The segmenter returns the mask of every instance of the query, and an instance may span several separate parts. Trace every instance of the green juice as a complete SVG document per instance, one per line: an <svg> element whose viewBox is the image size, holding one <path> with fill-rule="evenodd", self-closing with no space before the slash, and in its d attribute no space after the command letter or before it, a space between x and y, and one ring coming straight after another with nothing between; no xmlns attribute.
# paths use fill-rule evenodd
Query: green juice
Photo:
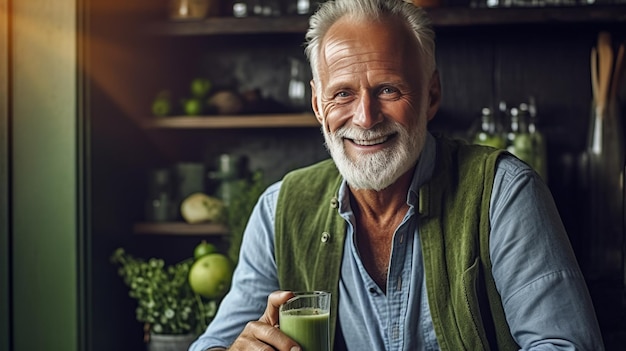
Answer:
<svg viewBox="0 0 626 351"><path fill-rule="evenodd" d="M315 308L303 308L280 312L280 330L295 341L301 346L303 351L326 351L330 350L329 333L329 313Z"/></svg>

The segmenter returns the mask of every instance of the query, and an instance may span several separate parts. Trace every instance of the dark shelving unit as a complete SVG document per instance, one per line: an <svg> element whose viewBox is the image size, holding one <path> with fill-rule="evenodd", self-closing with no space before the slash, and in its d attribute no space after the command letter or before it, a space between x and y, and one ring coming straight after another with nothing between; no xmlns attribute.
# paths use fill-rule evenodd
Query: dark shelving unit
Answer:
<svg viewBox="0 0 626 351"><path fill-rule="evenodd" d="M448 7L434 8L428 10L435 27L457 27L487 25L491 26L508 25L561 23L566 24L607 23L626 22L626 5L600 6L589 5L585 6L529 8L478 8ZM207 36L253 34L286 33L304 33L308 25L308 18L303 16L283 16L279 17L248 17L244 18L224 17L214 17L200 20L168 21L153 23L147 27L147 34L170 36Z"/></svg>

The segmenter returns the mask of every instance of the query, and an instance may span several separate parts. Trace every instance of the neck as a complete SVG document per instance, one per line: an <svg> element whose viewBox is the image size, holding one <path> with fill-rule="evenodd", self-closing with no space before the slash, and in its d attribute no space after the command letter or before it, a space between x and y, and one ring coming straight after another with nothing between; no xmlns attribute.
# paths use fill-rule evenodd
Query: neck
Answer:
<svg viewBox="0 0 626 351"><path fill-rule="evenodd" d="M412 178L413 170L411 169L389 187L380 191L368 190L351 190L351 202L356 221L356 238L357 246L365 267L372 278L382 290L386 292L387 276L392 244L393 235L400 224L407 211L406 197Z"/></svg>
<svg viewBox="0 0 626 351"><path fill-rule="evenodd" d="M379 191L364 189L350 189L352 196L353 210L371 219L376 219L384 221L395 216L398 212L402 212L406 205L406 196L411 183L414 171L414 166L402 175L392 184L388 187Z"/></svg>

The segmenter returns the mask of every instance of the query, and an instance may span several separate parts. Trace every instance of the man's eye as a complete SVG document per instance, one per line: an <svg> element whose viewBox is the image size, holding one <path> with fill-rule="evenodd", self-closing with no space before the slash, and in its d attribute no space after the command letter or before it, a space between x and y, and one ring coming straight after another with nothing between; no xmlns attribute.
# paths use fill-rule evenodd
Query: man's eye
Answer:
<svg viewBox="0 0 626 351"><path fill-rule="evenodd" d="M336 95L337 98L345 98L350 96L350 94L349 93L345 91L340 91L342 92L338 92Z"/></svg>
<svg viewBox="0 0 626 351"><path fill-rule="evenodd" d="M394 100L400 98L401 94L400 90L396 88L391 86L386 86L388 87L381 87L378 94L379 98L384 99L390 99Z"/></svg>

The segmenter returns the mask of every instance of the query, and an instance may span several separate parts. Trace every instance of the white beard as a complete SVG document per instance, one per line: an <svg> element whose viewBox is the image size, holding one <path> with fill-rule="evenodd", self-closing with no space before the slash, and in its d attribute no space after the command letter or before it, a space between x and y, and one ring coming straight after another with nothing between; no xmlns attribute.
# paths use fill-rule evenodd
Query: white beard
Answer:
<svg viewBox="0 0 626 351"><path fill-rule="evenodd" d="M325 140L325 144L339 171L353 189L366 189L378 191L386 188L392 184L402 175L415 165L425 142L426 126L416 126L414 131L408 130L395 121L386 121L369 130L353 127L342 127L333 133L327 132L323 126L322 130ZM344 145L344 138L360 140L371 140L390 135L395 134L392 146L374 153L370 153L352 158L347 154Z"/></svg>

